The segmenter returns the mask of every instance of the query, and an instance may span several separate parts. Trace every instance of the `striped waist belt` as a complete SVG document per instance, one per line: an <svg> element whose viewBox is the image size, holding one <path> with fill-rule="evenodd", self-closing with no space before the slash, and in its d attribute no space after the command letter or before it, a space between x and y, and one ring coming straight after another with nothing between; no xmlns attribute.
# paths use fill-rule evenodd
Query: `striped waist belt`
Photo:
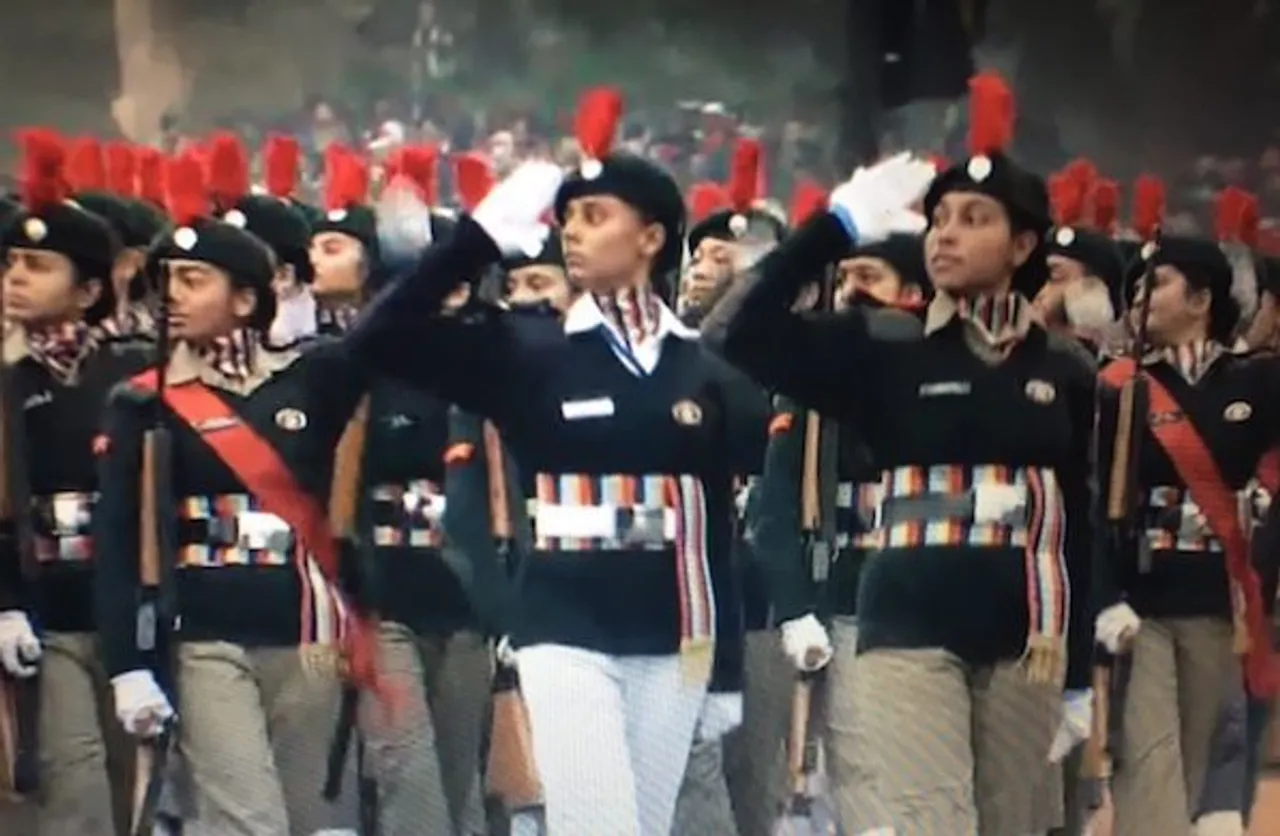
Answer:
<svg viewBox="0 0 1280 836"><path fill-rule="evenodd" d="M880 485L881 499L873 521L882 548L899 548L919 546L1022 547L1027 546L1034 508L1026 469L987 465L971 467L945 465L929 467L902 467L883 473ZM1056 480L1051 481L1056 495Z"/></svg>
<svg viewBox="0 0 1280 836"><path fill-rule="evenodd" d="M388 547L439 548L443 542L443 518L445 506L445 498L439 485L429 480L414 480L404 484L384 484L372 489L372 536L374 545Z"/></svg>
<svg viewBox="0 0 1280 836"><path fill-rule="evenodd" d="M1156 486L1148 491L1144 519L1146 545L1152 551L1165 551L1223 553L1222 543L1210 526L1200 507L1187 489L1176 486ZM1269 493L1254 482L1237 492L1237 511L1242 530L1249 534L1266 519L1271 500Z"/></svg>
<svg viewBox="0 0 1280 836"><path fill-rule="evenodd" d="M680 533L680 511L678 494L670 489L669 480L683 477L613 475L543 475L536 477L536 498L529 505L537 549L552 551L664 550L673 547Z"/></svg>
<svg viewBox="0 0 1280 836"><path fill-rule="evenodd" d="M178 565L185 568L218 568L232 566L288 566L294 564L298 542L292 529L283 519L261 510L255 498L245 493L210 496L185 497L179 503L179 542Z"/></svg>
<svg viewBox="0 0 1280 836"><path fill-rule="evenodd" d="M32 498L32 506L34 537L33 544L37 560L42 563L66 562L77 563L91 560L93 555L93 544L91 536L92 511L100 494L89 492L60 492Z"/></svg>
<svg viewBox="0 0 1280 836"><path fill-rule="evenodd" d="M883 500L883 485L879 482L856 483L848 480L838 483L836 497L836 549L856 548L861 549L876 548L880 542L876 521L877 511Z"/></svg>
<svg viewBox="0 0 1280 836"><path fill-rule="evenodd" d="M714 642L717 604L711 579L705 490L700 479L694 475L565 474L537 474L530 508L537 550L586 553L627 550L674 552L680 610L681 651L693 678L705 681L710 676L711 648Z"/></svg>
<svg viewBox="0 0 1280 836"><path fill-rule="evenodd" d="M877 541L882 548L898 549L926 546L985 548L1015 547L1024 550L1030 630L1028 646L1034 678L1057 682L1065 670L1065 645L1070 594L1065 555L1066 513L1062 494L1054 469L1043 467L1015 467L1000 465L938 465L929 467L907 466L885 471L881 479L883 497L876 516Z"/></svg>

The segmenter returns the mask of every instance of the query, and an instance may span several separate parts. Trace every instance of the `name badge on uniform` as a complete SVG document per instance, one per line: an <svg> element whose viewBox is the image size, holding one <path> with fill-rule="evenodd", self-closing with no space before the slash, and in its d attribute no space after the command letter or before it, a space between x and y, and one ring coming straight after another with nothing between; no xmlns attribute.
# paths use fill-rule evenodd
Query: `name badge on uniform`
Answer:
<svg viewBox="0 0 1280 836"><path fill-rule="evenodd" d="M968 381L960 380L958 381L943 381L923 383L919 386L918 396L922 398L929 397L962 396L970 395L971 386Z"/></svg>
<svg viewBox="0 0 1280 836"><path fill-rule="evenodd" d="M562 417L568 421L614 416L615 406L612 398L606 397L562 402Z"/></svg>

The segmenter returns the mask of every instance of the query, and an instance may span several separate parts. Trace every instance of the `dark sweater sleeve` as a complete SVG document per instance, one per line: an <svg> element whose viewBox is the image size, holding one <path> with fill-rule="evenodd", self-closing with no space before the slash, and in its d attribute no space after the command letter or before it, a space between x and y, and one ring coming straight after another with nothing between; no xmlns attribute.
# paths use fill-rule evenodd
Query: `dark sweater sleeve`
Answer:
<svg viewBox="0 0 1280 836"><path fill-rule="evenodd" d="M859 394L875 387L881 364L864 312L856 308L838 313L805 314L792 309L801 286L820 278L829 266L847 253L851 241L838 220L825 212L803 226L755 266L736 279L702 324L703 342L767 389L793 398L840 420L850 418Z"/></svg>
<svg viewBox="0 0 1280 836"><path fill-rule="evenodd" d="M777 622L782 622L814 611L816 603L813 585L806 569L805 547L801 535L800 502L806 413L790 400L779 399L774 419L771 424L762 474L748 510L748 526L754 554L765 575Z"/></svg>
<svg viewBox="0 0 1280 836"><path fill-rule="evenodd" d="M1063 476L1068 528L1066 546L1067 573L1071 589L1068 632L1068 654L1065 688L1073 690L1090 688L1094 655L1094 624L1096 609L1094 591L1096 536L1097 480L1090 465L1094 458L1095 418L1097 387L1096 364L1082 356L1073 367L1074 374L1070 390L1073 449Z"/></svg>
<svg viewBox="0 0 1280 836"><path fill-rule="evenodd" d="M449 441L446 454L444 527L445 533L444 558L457 573L485 632L495 636L509 634L514 626L515 593L507 569L495 543L491 520L487 463L483 434L483 419L454 406L449 413Z"/></svg>
<svg viewBox="0 0 1280 836"><path fill-rule="evenodd" d="M95 507L92 521L96 563L94 575L96 618L102 655L108 676L113 676L145 666L137 644L137 609L139 592L140 498L143 441L147 409L152 397L135 392L122 383L110 395L105 407L98 464L101 497Z"/></svg>
<svg viewBox="0 0 1280 836"><path fill-rule="evenodd" d="M1092 450L1093 472L1096 485L1093 510L1093 573L1091 592L1095 609L1099 612L1123 600L1124 550L1127 539L1107 521L1107 506L1118 422L1119 392L1103 382L1097 386L1097 402Z"/></svg>
<svg viewBox="0 0 1280 836"><path fill-rule="evenodd" d="M442 399L487 416L495 414L503 391L511 376L512 341L502 311L482 304L465 313L446 313L441 310L446 296L461 284L472 281L499 258L499 252L484 230L464 215L450 238L429 248L413 271L395 280L370 303L344 338L351 355L375 373L394 377L434 393Z"/></svg>

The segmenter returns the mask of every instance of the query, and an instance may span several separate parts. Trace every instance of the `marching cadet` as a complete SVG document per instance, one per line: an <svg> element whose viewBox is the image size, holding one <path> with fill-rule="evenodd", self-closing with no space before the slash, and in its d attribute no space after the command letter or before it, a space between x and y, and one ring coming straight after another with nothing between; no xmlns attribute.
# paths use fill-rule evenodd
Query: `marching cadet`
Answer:
<svg viewBox="0 0 1280 836"><path fill-rule="evenodd" d="M683 201L672 179L645 159L608 153L622 105L615 91L592 90L577 116L578 139L586 157L582 170L566 178L552 163L526 163L496 187L443 245L429 249L415 270L377 298L348 339L372 366L403 377L495 422L522 473L526 495L533 497L534 548L527 564L511 637L532 732L532 747L544 794L549 834L667 834L684 766L716 667L741 646L740 614L731 581L730 528L737 428L730 425L721 370L663 302L666 275L678 266L682 243ZM563 319L513 316L490 306L467 318L440 315L440 304L459 282L505 254L540 250L548 229L538 220L554 205L570 280L584 290ZM422 216L390 206L380 225L389 247L412 249ZM422 365L398 350L411 333L425 352L447 352L459 362Z"/></svg>
<svg viewBox="0 0 1280 836"><path fill-rule="evenodd" d="M65 148L53 133L36 129L25 135L24 205L5 227L4 312L9 324L4 341L5 361L14 387L4 397L20 399L16 414L22 417L5 466L25 468L30 500L30 542L1 554L0 657L9 676L29 677L40 671L39 748L43 794L35 828L41 836L113 834L127 828L128 741L99 721L108 714L105 698L107 679L98 658L92 602L92 576L96 550L88 527L99 493L93 450L100 416L111 387L149 364L149 346L106 338L95 328L114 308L110 271L119 245L108 221L68 199L64 180Z"/></svg>
<svg viewBox="0 0 1280 836"><path fill-rule="evenodd" d="M94 137L83 137L74 141L69 150L69 176L78 203L107 220L116 234L121 245L112 268L111 278L116 307L99 327L108 334L154 336L154 318L147 302L153 294L144 271L146 249L166 225L166 219L159 207L139 197L144 178L159 178L158 158L121 142L111 142L102 147ZM146 182L147 194L153 194L157 184ZM148 159L147 166L139 166L142 159Z"/></svg>
<svg viewBox="0 0 1280 836"><path fill-rule="evenodd" d="M706 753L722 752L722 772L739 836L769 836L779 813L786 784L786 755L787 713L791 703L790 665L769 622L768 596L753 559L747 557L743 538L746 498L762 470L769 417L767 396L747 378L736 378L730 383L742 427L758 421L758 447L752 452L746 469L735 473L739 528L734 542L740 567L746 636L742 694L722 693L715 698L722 712L711 711L699 728L699 741L690 760L684 795L709 801L716 798L718 771L699 763ZM781 220L757 207L762 150L759 141L740 138L733 146L728 182L721 190L725 204L693 224L686 239L690 257L681 294L681 319L694 326L734 276L778 244L787 230ZM696 814L682 804L681 817L713 817L713 807ZM686 828L707 825L681 822Z"/></svg>
<svg viewBox="0 0 1280 836"><path fill-rule="evenodd" d="M98 451L103 494L94 523L99 555L96 603L105 664L112 680L116 715L127 732L143 740L167 731L176 704L183 711L177 741L192 784L193 815L184 822L184 834L307 836L323 828L355 828L355 804L324 805L317 796L325 768L327 739L316 730L329 728L339 703L339 670L360 686L383 690L377 669L374 630L356 590L338 582L354 575L341 561L322 503L330 497L336 449L346 448L346 429L365 384L335 345L276 351L262 344L274 312L272 253L256 236L213 216L200 160L188 154L169 163L167 174L173 229L155 242L148 261L167 293L166 334L173 346L163 368L136 377L111 394ZM145 435L166 431L171 466L159 481L167 490L156 499L168 524L161 539L176 543L171 581L181 619L176 638L176 701L163 691L144 661L136 626L140 596L141 488L156 475L144 470ZM225 208L244 192L240 172L222 170L222 154L210 158L210 188Z"/></svg>
<svg viewBox="0 0 1280 836"><path fill-rule="evenodd" d="M1274 589L1275 555L1258 554L1259 568L1250 560L1250 537L1280 483L1274 452L1280 366L1272 354L1237 354L1230 350L1241 315L1256 288L1245 286L1217 242L1169 235L1143 251L1143 274L1130 313L1140 334L1144 312L1147 342L1138 358L1113 362L1104 370L1099 416L1099 475L1109 474L1117 458L1120 392L1139 366L1149 409L1137 448L1138 526L1132 537L1109 536L1105 558L1096 569L1100 609L1096 626L1098 638L1112 653L1128 651L1132 666L1122 727L1122 746L1128 757L1112 779L1116 832L1127 834L1189 834L1202 789L1224 692L1223 683L1244 669L1246 688L1255 696L1272 697L1276 686L1267 616L1274 602L1263 598L1263 586ZM1219 199L1218 236L1223 242L1247 240L1241 221L1250 214L1248 196L1230 190Z"/></svg>
<svg viewBox="0 0 1280 836"><path fill-rule="evenodd" d="M704 337L764 385L856 427L882 472L877 549L862 571L858 596L859 660L851 690L830 692L829 703L842 703L859 746L854 770L831 764L841 824L854 833L1026 835L1043 826L1032 792L1041 779L1066 689L1087 689L1092 642L1086 596L1070 591L1086 588L1090 542L1089 447L1093 424L1094 372L1090 359L1033 323L1028 307L1045 274L1043 236L1050 225L1045 184L1002 152L1011 135L1012 97L1001 79L984 74L971 81L970 159L934 177L933 165L901 155L860 171L831 194L829 211L807 223L730 290L704 325ZM831 315L807 315L791 310L801 283L844 255L851 244L870 244L921 225L910 207L924 195L926 265L936 295L923 316L857 307ZM779 619L813 619L790 570L776 573L775 602Z"/></svg>
<svg viewBox="0 0 1280 836"><path fill-rule="evenodd" d="M1117 188L1113 181L1080 182L1068 172L1049 178L1050 199L1056 215L1056 224L1049 236L1047 247L1049 279L1033 301L1045 327L1074 337L1096 354L1116 341L1117 317L1123 306L1121 298L1125 269L1120 249L1106 231L1114 222L1114 208L1118 200ZM1083 216L1086 192L1091 193L1095 218L1087 225Z"/></svg>
<svg viewBox="0 0 1280 836"><path fill-rule="evenodd" d="M371 385L370 420L362 471L363 539L369 546L382 629L380 642L387 675L401 680L408 704L403 720L391 726L377 721L376 706L367 706L360 717L371 775L377 786L379 831L387 836L443 832L474 836L486 832L479 762L489 686L489 653L457 575L442 558L445 458L448 434L448 404L429 394L378 376ZM317 222L309 245L315 274L311 286L319 307L321 334L342 334L362 305L379 287L376 217L366 201L368 184L363 161L334 145L326 153L325 214ZM405 177L429 196L436 163L434 148L406 147L397 151ZM430 222L434 241L447 238L454 224L446 217L433 211Z"/></svg>

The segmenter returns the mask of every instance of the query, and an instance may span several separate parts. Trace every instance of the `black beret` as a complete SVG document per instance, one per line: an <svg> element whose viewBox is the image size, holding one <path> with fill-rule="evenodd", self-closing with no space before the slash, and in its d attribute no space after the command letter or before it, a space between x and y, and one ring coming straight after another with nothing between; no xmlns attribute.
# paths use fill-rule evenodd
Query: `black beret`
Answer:
<svg viewBox="0 0 1280 836"><path fill-rule="evenodd" d="M312 223L312 236L327 232L334 232L344 234L354 238L363 245L371 260L377 261L379 252L376 217L371 207L363 204L355 204L345 208L333 209L323 213L317 221Z"/></svg>
<svg viewBox="0 0 1280 836"><path fill-rule="evenodd" d="M1047 186L1043 178L1023 168L1002 152L976 155L943 171L934 180L924 198L925 216L931 220L935 210L944 195L954 192L968 192L986 195L1000 203L1008 213L1015 232L1029 231L1035 234L1039 243L1027 261L1014 275L1014 289L1032 299L1047 279L1045 238L1052 224Z"/></svg>
<svg viewBox="0 0 1280 836"><path fill-rule="evenodd" d="M1193 289L1209 291L1211 297L1210 336L1221 342L1228 341L1239 320L1241 313L1240 306L1232 294L1234 272L1230 261L1218 243L1211 240L1186 236L1162 236L1158 247L1144 245L1139 255L1139 261L1131 268L1127 293L1130 300L1137 281L1149 266L1153 268L1163 265L1174 267L1185 276L1188 284Z"/></svg>
<svg viewBox="0 0 1280 836"><path fill-rule="evenodd" d="M647 220L661 225L665 232L665 243L654 264L655 289L666 299L669 295L668 275L679 268L684 248L685 205L680 189L670 175L653 162L630 153L614 152L599 160L588 160L581 169L570 174L561 185L556 195L554 207L557 222L563 227L569 201L593 195L611 195L632 206Z"/></svg>
<svg viewBox="0 0 1280 836"><path fill-rule="evenodd" d="M504 258L501 266L508 271L539 265L553 266L564 268L562 247L558 231L554 230L547 237L540 252L532 257L521 254Z"/></svg>
<svg viewBox="0 0 1280 836"><path fill-rule="evenodd" d="M305 216L291 203L269 195L249 195L238 201L234 208L223 215L223 221L246 230L272 249L278 261L292 266L299 281L310 282L313 272L309 252L311 229Z"/></svg>
<svg viewBox="0 0 1280 836"><path fill-rule="evenodd" d="M778 244L786 234L786 226L776 217L765 211L753 208L741 213L730 210L725 210L714 212L692 227L688 233L688 250L695 251L701 241L707 238L715 240L734 241L745 238Z"/></svg>
<svg viewBox="0 0 1280 836"><path fill-rule="evenodd" d="M882 242L854 247L847 257L852 258L866 257L882 259L897 271L903 283L916 286L927 295L931 292L932 285L929 279L925 263L923 241L919 236L895 232Z"/></svg>
<svg viewBox="0 0 1280 836"><path fill-rule="evenodd" d="M159 275L162 261L183 260L203 262L228 272L234 286L255 290L257 304L251 326L258 330L267 331L275 317L275 296L272 284L275 268L273 253L268 245L248 231L219 220L202 218L192 224L175 228L157 239L148 253L148 274Z"/></svg>
<svg viewBox="0 0 1280 836"><path fill-rule="evenodd" d="M111 281L113 265L120 246L118 237L107 221L73 201L65 200L44 207L35 213L22 208L7 221L0 244L6 249L19 248L50 251L64 255L74 264L82 280L99 279L101 286L100 298L86 314L86 318L92 325L108 316L114 308L115 300Z"/></svg>
<svg viewBox="0 0 1280 836"><path fill-rule="evenodd" d="M21 209L20 203L15 199L8 196L0 196L0 228L3 228L13 216L17 214Z"/></svg>
<svg viewBox="0 0 1280 836"><path fill-rule="evenodd" d="M1108 289L1114 310L1118 312L1122 309L1121 299L1125 281L1125 261L1120 248L1111 238L1096 231L1063 226L1055 229L1050 233L1046 254L1069 258L1082 264L1088 273L1104 282Z"/></svg>

